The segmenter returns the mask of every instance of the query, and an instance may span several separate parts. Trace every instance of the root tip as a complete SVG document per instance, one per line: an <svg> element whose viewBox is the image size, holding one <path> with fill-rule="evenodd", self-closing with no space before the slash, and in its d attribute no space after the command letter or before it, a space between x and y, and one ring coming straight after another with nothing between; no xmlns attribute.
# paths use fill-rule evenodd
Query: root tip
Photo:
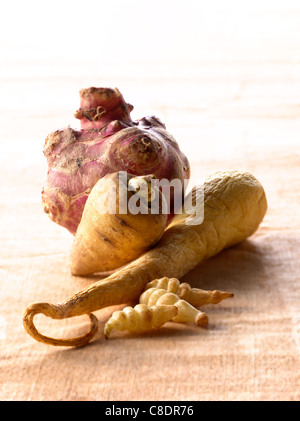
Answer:
<svg viewBox="0 0 300 421"><path fill-rule="evenodd" d="M215 291L213 291L213 297L212 302L213 304L217 304L226 299L234 297L234 294L230 292L219 291L217 290Z"/></svg>
<svg viewBox="0 0 300 421"><path fill-rule="evenodd" d="M195 323L199 326L205 326L207 325L209 320L207 314L202 312L202 313L199 314L196 318Z"/></svg>

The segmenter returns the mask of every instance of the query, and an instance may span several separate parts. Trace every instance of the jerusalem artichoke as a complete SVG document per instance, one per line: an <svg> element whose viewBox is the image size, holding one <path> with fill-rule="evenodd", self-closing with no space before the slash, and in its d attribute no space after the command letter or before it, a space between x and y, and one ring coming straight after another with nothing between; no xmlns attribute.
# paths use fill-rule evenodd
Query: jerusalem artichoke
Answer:
<svg viewBox="0 0 300 421"><path fill-rule="evenodd" d="M147 284L153 280L164 276L179 279L204 260L215 255L226 248L242 242L256 231L266 212L267 204L265 193L261 184L254 176L247 172L231 171L214 173L205 180L203 187L195 187L189 195L195 200L199 192L204 192L204 220L197 225L187 224L192 216L183 210L182 214L175 215L172 221L165 231L161 239L155 247L112 275L89 286L57 305L38 303L28 307L25 311L23 320L24 326L28 333L37 340L44 342L44 337L37 332L32 321L34 315L40 312L50 317L59 319L90 313L101 308L112 305L137 301ZM56 344L52 338L46 338L48 343ZM92 340L90 335L85 342ZM66 347L71 344L66 342Z"/></svg>
<svg viewBox="0 0 300 421"><path fill-rule="evenodd" d="M174 179L180 180L183 189L178 193L181 199L184 194L184 189L190 176L190 168L188 160L179 147L175 139L167 132L164 124L157 118L153 116L143 118L133 122L130 116L130 112L133 107L125 102L118 89L94 88L80 90L81 107L74 115L81 120L81 130L74 130L70 128L54 131L46 138L44 152L48 165L47 179L42 191L42 201L44 210L53 221L66 228L74 235L81 219L85 203L92 188L98 180L107 174L119 171L126 171L134 175L141 175L154 174L159 180L166 179L170 181ZM176 201L171 192L169 212L173 210L173 205Z"/></svg>
<svg viewBox="0 0 300 421"><path fill-rule="evenodd" d="M118 89L104 88L98 88L92 87L87 89L82 89L80 92L80 107L74 114L75 117L80 120L81 128L85 130L90 129L98 129L103 127L112 121L120 121L126 124L132 124L130 113L134 108L131 104L126 103L122 95Z"/></svg>

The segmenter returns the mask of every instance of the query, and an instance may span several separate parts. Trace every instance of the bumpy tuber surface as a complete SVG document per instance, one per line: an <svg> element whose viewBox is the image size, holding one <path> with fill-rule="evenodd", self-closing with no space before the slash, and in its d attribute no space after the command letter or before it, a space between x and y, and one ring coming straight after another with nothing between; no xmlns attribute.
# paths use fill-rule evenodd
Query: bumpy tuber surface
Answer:
<svg viewBox="0 0 300 421"><path fill-rule="evenodd" d="M126 330L133 332L138 332L147 331L154 328L159 328L178 314L178 307L171 305L157 305L150 307L145 304L138 304L133 308L130 306L126 307L121 311L114 312L112 316L105 325L104 330L104 337L107 339L113 329L121 331Z"/></svg>
<svg viewBox="0 0 300 421"><path fill-rule="evenodd" d="M85 206L82 218L77 230L71 251L70 261L71 265L71 271L73 275L85 275L103 271L110 271L122 266L138 257L157 242L161 237L166 227L167 221L167 214L163 213L164 197L158 188L151 188L152 196L148 197L143 190L150 191L151 176L134 176L127 173L123 174L118 172L107 175L98 181L91 191ZM130 206L133 199L138 201L137 207L132 206L132 211L138 210L137 214L132 214ZM151 206L153 202L157 203L157 214L151 213Z"/></svg>
<svg viewBox="0 0 300 421"><path fill-rule="evenodd" d="M85 203L92 188L98 180L107 174L119 171L126 171L134 175L141 175L154 174L159 180L164 179L170 180L179 179L184 187L183 180L190 178L190 167L187 158L181 151L174 137L168 133L164 124L157 118L153 116L143 118L137 121L132 121L130 115L133 106L125 102L123 97L117 89L105 88L89 88L80 91L81 103L80 109L76 111L75 115L81 122L82 130L75 130L69 127L65 129L52 132L45 140L44 152L48 165L47 179L42 191L42 202L45 211L52 220L75 234L81 219ZM170 213L175 202L171 196L170 203Z"/></svg>
<svg viewBox="0 0 300 421"><path fill-rule="evenodd" d="M80 92L80 108L75 112L74 116L81 121L81 129L97 129L105 126L112 121L118 120L126 124L132 124L130 113L134 107L130 104L126 103L122 95L118 89L106 88L98 88L92 87L87 89L82 89Z"/></svg>
<svg viewBox="0 0 300 421"><path fill-rule="evenodd" d="M173 305L177 307L178 311L177 315L172 318L173 321L181 323L185 323L189 322L197 324L199 326L205 326L208 322L208 316L202 311L198 310L186 301L181 299L175 294L166 290L153 287L148 289L142 293L139 299L140 304L145 304L151 307L155 305Z"/></svg>
<svg viewBox="0 0 300 421"><path fill-rule="evenodd" d="M35 339L56 345L55 340L51 338L45 339L34 327L32 321L34 314L41 313L53 318L66 318L84 314L88 314L104 307L124 303L130 303L138 300L146 285L153 280L165 277L179 279L204 260L215 255L226 248L242 242L256 231L262 221L267 209L267 203L264 189L258 180L248 172L230 171L214 173L206 179L203 186L196 187L191 191L190 196L194 200L204 192L204 208L198 211L204 212L204 220L197 225L188 225L191 215L182 210L182 214L176 214L156 246L131 263L108 277L89 286L57 305L38 303L25 310L23 321L25 329ZM86 342L92 339L89 335Z"/></svg>
<svg viewBox="0 0 300 421"><path fill-rule="evenodd" d="M164 289L169 292L176 294L180 298L186 301L195 307L198 307L209 304L219 304L222 300L233 297L233 293L222 291L215 290L211 291L208 291L197 288L193 288L187 283L181 283L177 278L171 278L163 277L163 278L154 280L150 282L146 285L145 290L152 288Z"/></svg>

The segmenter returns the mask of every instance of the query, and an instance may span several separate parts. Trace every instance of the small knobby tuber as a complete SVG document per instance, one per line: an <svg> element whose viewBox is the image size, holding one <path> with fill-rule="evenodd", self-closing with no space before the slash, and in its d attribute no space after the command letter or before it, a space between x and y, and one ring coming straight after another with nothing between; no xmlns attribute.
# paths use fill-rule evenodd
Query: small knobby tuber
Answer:
<svg viewBox="0 0 300 421"><path fill-rule="evenodd" d="M182 208L182 214L176 214L156 246L120 270L84 289L57 305L46 303L39 303L29 306L25 311L23 320L25 328L29 334L37 340L45 343L56 345L54 338L46 338L36 330L33 323L33 315L40 313L55 319L61 319L90 313L107 306L130 303L138 300L146 285L153 280L166 277L179 279L201 262L215 255L226 248L242 242L256 231L267 210L267 203L264 189L258 180L248 172L232 171L226 171L213 174L207 178L202 186L193 188L188 196L195 201L198 195L204 195L203 209L194 209L203 212L204 219L196 225L189 224L191 215ZM92 320L91 331L81 338L77 339L80 344L90 341L96 323ZM64 343L62 339L59 345L72 346L77 345L74 341L66 339Z"/></svg>
<svg viewBox="0 0 300 421"><path fill-rule="evenodd" d="M165 277L160 279L154 280L146 285L145 291L140 296L138 305L133 308L129 306L120 311L114 312L104 327L104 337L107 339L113 329L120 330L127 330L135 332L150 330L154 327L159 327L169 321L184 323L189 322L195 323L199 326L205 326L208 322L208 318L206 314L196 309L195 307L206 304L215 304L234 295L232 293L217 291L206 291L195 288L191 288L189 284L181 282L175 278L170 278ZM185 297L186 299L179 298L178 294Z"/></svg>
<svg viewBox="0 0 300 421"><path fill-rule="evenodd" d="M167 221L167 214L163 212L164 197L158 188L152 188L150 197L144 195L150 188L150 183L153 178L152 176L134 176L127 173L116 172L108 175L99 180L93 188L86 203L80 224L77 230L71 251L71 272L75 275L86 275L97 272L110 271L122 266L138 257L157 242L161 237L166 227ZM155 202L157 206L156 213L151 213L151 206Z"/></svg>
<svg viewBox="0 0 300 421"><path fill-rule="evenodd" d="M145 290L153 288L163 289L167 291L175 294L181 299L185 300L193 306L198 307L209 304L216 304L221 302L222 300L233 297L232 293L221 291L216 290L210 291L203 290L198 288L193 288L187 283L181 283L177 278L171 278L163 277L163 278L154 280L150 282L146 285Z"/></svg>
<svg viewBox="0 0 300 421"><path fill-rule="evenodd" d="M191 322L196 324L199 326L205 326L208 322L208 316L203 312L197 309L190 304L186 301L179 298L175 293L169 292L164 289L154 288L148 289L142 293L139 299L140 304L145 304L151 307L155 305L173 305L178 308L178 312L176 316L171 319L176 322L183 323Z"/></svg>
<svg viewBox="0 0 300 421"><path fill-rule="evenodd" d="M153 328L158 328L175 317L178 312L178 308L174 305L157 305L150 307L145 304L138 304L133 308L130 306L126 307L121 311L115 311L105 325L104 330L104 336L107 340L113 328L120 331L127 330L131 332L141 332L149 330Z"/></svg>
<svg viewBox="0 0 300 421"><path fill-rule="evenodd" d="M81 130L75 130L69 127L65 129L52 132L46 139L44 149L44 154L47 160L48 168L47 178L42 191L42 202L45 211L54 222L68 229L74 235L81 219L85 203L91 190L98 180L107 174L119 171L125 171L134 175L141 175L154 174L159 180L166 179L170 181L174 179L180 180L183 188L179 195L184 195L184 180L188 180L190 176L190 168L188 160L182 152L173 136L167 132L164 124L154 116L146 117L136 121L131 120L130 113L133 107L125 102L123 97L117 89L92 87L80 90L81 106L74 116L81 120ZM177 203L171 193L170 202L170 212L173 212L172 204Z"/></svg>

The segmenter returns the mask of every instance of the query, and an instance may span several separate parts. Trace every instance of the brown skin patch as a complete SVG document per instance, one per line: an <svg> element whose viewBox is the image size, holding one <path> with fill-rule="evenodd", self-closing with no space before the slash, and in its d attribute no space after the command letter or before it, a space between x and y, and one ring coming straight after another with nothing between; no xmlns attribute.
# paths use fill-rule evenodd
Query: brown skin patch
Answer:
<svg viewBox="0 0 300 421"><path fill-rule="evenodd" d="M143 318L145 323L148 324L152 322L152 313L150 309L150 308L146 310L143 314Z"/></svg>
<svg viewBox="0 0 300 421"><path fill-rule="evenodd" d="M96 230L97 233L102 240L108 244L109 244L114 247L115 247L115 246L111 240L98 231Z"/></svg>
<svg viewBox="0 0 300 421"><path fill-rule="evenodd" d="M120 225L125 227L125 226L129 228L134 229L134 228L123 219L116 215L114 215Z"/></svg>

